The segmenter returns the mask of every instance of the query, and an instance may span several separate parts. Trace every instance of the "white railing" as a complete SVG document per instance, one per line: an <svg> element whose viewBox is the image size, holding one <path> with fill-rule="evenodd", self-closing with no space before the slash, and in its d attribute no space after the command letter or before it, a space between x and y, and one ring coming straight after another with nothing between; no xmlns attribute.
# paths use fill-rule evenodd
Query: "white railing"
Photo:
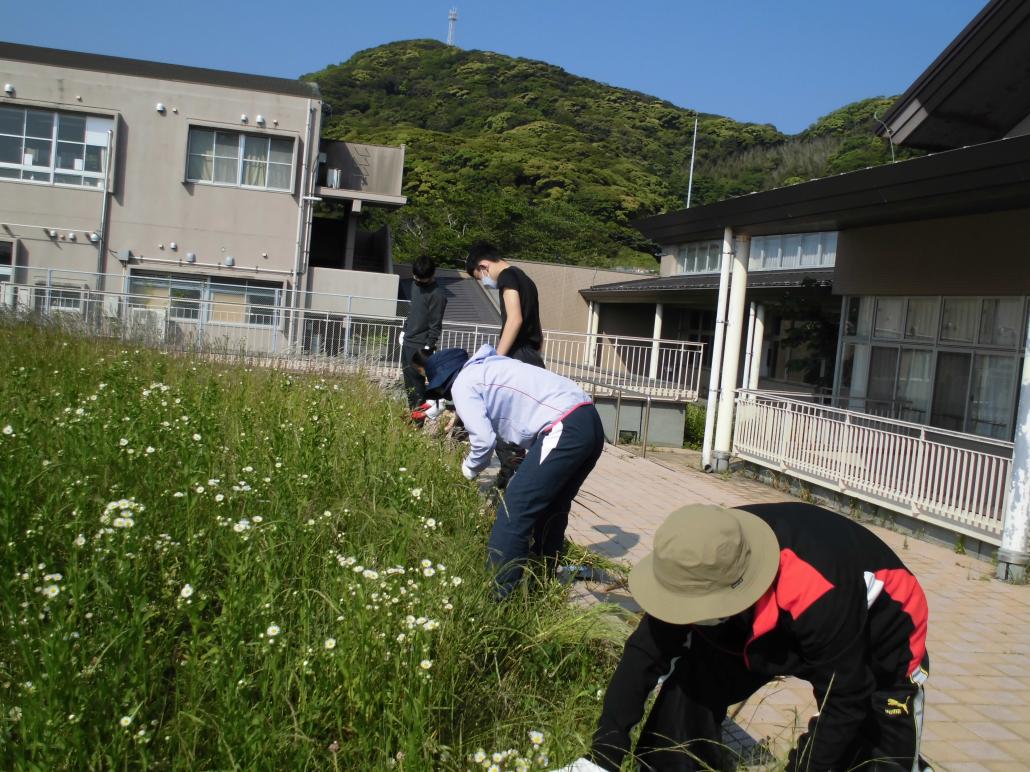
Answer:
<svg viewBox="0 0 1030 772"><path fill-rule="evenodd" d="M173 298L62 287L20 285L0 282L0 307L32 319L51 321L90 335L127 338L163 348L207 355L263 360L277 366L320 371L363 371L380 377L400 377L402 317L327 311L188 298ZM549 369L584 384L601 395L631 390L659 400L692 401L697 399L704 345L697 343L545 331L543 355ZM472 352L485 343L497 343L499 326L445 323L439 347L460 347ZM344 309L350 306L342 301L337 307Z"/></svg>
<svg viewBox="0 0 1030 772"><path fill-rule="evenodd" d="M1011 443L814 404L805 400L743 389L738 393L733 452L739 457L898 512L934 520L958 532L970 534L990 543L999 544L1002 530L1004 493L1011 464Z"/></svg>

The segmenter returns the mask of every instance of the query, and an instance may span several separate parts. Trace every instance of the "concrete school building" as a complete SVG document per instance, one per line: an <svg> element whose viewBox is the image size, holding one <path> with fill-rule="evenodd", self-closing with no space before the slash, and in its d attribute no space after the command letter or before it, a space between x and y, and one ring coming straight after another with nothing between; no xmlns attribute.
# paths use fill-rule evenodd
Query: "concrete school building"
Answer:
<svg viewBox="0 0 1030 772"><path fill-rule="evenodd" d="M312 334L292 311L309 307L325 314L333 310L328 293L367 298L365 311L395 313L398 281L392 274L390 232L364 233L358 223L363 206L400 207L404 149L319 140L324 106L315 83L5 43L0 43L0 282L6 282L3 303L24 308L83 311L86 301L103 292L103 313L112 317L153 317L166 327L188 331L204 324L280 338L283 345L311 342ZM340 216L328 221L313 217L313 205L320 200L331 205Z"/></svg>

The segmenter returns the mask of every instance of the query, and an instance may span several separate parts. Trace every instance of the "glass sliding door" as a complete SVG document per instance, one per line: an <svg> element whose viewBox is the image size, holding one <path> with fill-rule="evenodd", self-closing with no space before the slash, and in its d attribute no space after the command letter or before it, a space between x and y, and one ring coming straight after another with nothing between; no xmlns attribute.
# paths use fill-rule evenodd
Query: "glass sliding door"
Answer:
<svg viewBox="0 0 1030 772"><path fill-rule="evenodd" d="M972 355L968 353L944 352L938 352L937 367L934 382L934 391L930 424L935 426L956 431L964 431Z"/></svg>

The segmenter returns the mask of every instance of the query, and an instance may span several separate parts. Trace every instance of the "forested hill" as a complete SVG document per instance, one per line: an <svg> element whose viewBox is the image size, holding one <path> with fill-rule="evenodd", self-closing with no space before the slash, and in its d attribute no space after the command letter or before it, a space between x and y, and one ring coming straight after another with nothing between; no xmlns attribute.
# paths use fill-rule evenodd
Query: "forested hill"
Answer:
<svg viewBox="0 0 1030 772"><path fill-rule="evenodd" d="M655 266L651 245L627 224L635 218L683 207L687 190L694 112L648 95L577 77L549 64L482 51L467 51L427 39L388 44L355 54L349 61L303 77L317 82L331 110L322 135L351 141L408 146L403 190L411 203L392 214L372 210L370 228L388 220L394 228L396 258L404 262L424 250L446 264L457 265L466 246L478 237L494 240L511 257L602 266ZM873 134L873 112L883 113L893 99L880 97L848 105L826 116L798 135L785 135L771 125L743 123L718 115L701 114L693 195L694 205L890 161L889 146Z"/></svg>

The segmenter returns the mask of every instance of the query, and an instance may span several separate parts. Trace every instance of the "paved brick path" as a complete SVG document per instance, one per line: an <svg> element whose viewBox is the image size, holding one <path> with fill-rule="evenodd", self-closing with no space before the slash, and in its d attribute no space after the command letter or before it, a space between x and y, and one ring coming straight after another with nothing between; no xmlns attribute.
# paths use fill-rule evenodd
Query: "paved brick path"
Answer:
<svg viewBox="0 0 1030 772"><path fill-rule="evenodd" d="M929 647L933 672L927 686L927 710L923 752L939 771L1030 770L1030 612L1030 587L1005 585L992 579L993 567L982 561L878 527L869 526L897 552L924 586L930 606ZM570 520L568 535L573 542L630 564L649 552L653 533L668 512L690 501L728 505L789 500L791 496L754 481L706 475L675 459L642 459L620 449L608 447L580 492ZM765 687L741 708L734 721L755 740L764 741L774 754L781 755L814 710L810 688L804 682L791 679ZM605 592L603 585L589 584L582 592L632 607L632 600L622 591Z"/></svg>

